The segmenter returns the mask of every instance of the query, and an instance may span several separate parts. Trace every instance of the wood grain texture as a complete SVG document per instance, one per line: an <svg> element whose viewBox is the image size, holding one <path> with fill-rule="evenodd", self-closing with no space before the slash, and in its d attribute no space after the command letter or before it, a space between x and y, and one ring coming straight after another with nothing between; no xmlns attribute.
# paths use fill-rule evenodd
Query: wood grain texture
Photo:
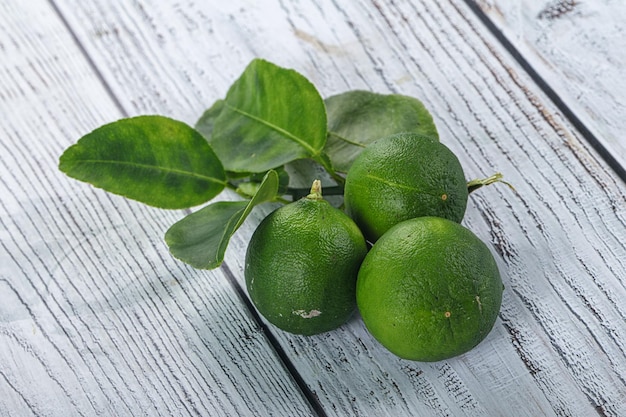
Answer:
<svg viewBox="0 0 626 417"><path fill-rule="evenodd" d="M502 310L493 332L476 350L452 360L429 364L402 361L382 349L368 334L358 316L337 331L313 337L296 337L267 327L327 415L522 416L626 416L626 311L621 301L626 295L626 215L626 187L558 112L556 108L462 2L322 1L203 2L183 1L122 2L62 0L54 4L101 79L97 78L73 46L74 61L64 57L34 68L67 72L53 87L56 102L45 101L53 92L6 100L6 110L18 115L0 126L18 131L7 144L41 129L42 119L54 139L20 145L21 158L3 156L2 206L9 215L2 241L17 260L2 264L2 290L18 308L0 310L3 316L21 312L24 319L3 321L3 337L10 341L2 352L2 406L26 415L78 410L74 415L113 410L128 416L145 404L145 415L192 414L298 415L309 410L275 359L264 360L270 348L223 275L243 285L243 253L254 227L271 206L256 211L232 242L224 269L210 273L189 270L171 259L159 244L164 228L179 216L171 212L160 213L57 177L54 156L79 135L122 114L159 113L191 123L225 91L252 58L261 57L298 70L312 80L324 96L356 88L408 94L422 99L432 112L444 142L458 154L468 178L483 177L500 170L519 192L495 185L473 194L464 223L493 247L506 285ZM38 77L14 76L0 94L15 95L16 86L35 82ZM56 54L73 44L55 19L60 38ZM188 393L196 408L178 409L174 404ZM28 118L17 108L39 102ZM39 178L27 173L41 165L47 174ZM43 219L51 211L64 226ZM50 391L32 388L36 380ZM210 390L200 375L216 384ZM52 47L31 47L39 54ZM191 353L180 345L190 339ZM36 340L44 331L49 342ZM137 342L125 342L124 335L131 335ZM80 272L82 281L68 278Z"/></svg>
<svg viewBox="0 0 626 417"><path fill-rule="evenodd" d="M626 29L626 10L622 2L606 0L597 1L559 0L525 0L512 2L504 0L471 0L485 13L508 40L562 101L572 110L577 118L581 120L595 138L622 167L626 165L626 143L623 139L626 123L623 116L626 110L623 98L626 94L626 82L622 74L626 64L626 39L623 34Z"/></svg>
<svg viewBox="0 0 626 417"><path fill-rule="evenodd" d="M219 270L211 272L193 271L171 258L162 239L163 232L183 214L151 209L95 190L67 178L57 170L58 156L83 133L108 120L123 116L53 9L45 2L0 5L0 115L0 296L0 416L270 415L275 414L310 415L312 410L228 279Z"/></svg>
<svg viewBox="0 0 626 417"><path fill-rule="evenodd" d="M137 108L133 111L170 111L191 119L221 95L250 59L258 55L297 69L313 80L324 95L355 88L400 92L423 98L433 111L444 141L460 154L469 176L483 176L500 169L517 186L519 196L494 186L472 199L466 223L492 244L501 257L507 288L500 323L482 347L463 357L443 363L425 365L401 361L387 354L368 336L358 318L339 331L308 339L275 333L328 414L508 415L513 408L517 415L621 415L624 392L624 312L617 301L624 295L623 216L624 188L524 74L459 2L429 3L419 6L358 2L340 6L333 2L299 3L278 2L242 3L222 10L193 3L153 4L143 7L113 7L94 2L80 7L75 3L63 9L89 52L115 77L107 78L112 86L126 86L120 101L128 106L141 102L160 107ZM81 12L97 9L95 26L114 28L125 35L119 42L103 43L89 34L94 30L81 22L93 21ZM237 279L242 280L241 256L255 220L235 238L228 262ZM181 68L202 68L182 91L169 90L183 75ZM136 76L145 77L146 85L166 84L166 93L154 94L141 87L130 89ZM117 69L126 66L137 69L131 75ZM135 20L138 30L123 24ZM185 19L172 17L184 12ZM207 45L197 52L196 44Z"/></svg>

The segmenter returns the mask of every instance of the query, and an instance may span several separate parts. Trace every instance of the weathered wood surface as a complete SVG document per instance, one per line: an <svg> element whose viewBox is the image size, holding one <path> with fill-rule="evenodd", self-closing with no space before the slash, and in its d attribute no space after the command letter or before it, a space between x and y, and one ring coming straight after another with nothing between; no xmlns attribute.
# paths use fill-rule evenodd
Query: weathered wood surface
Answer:
<svg viewBox="0 0 626 417"><path fill-rule="evenodd" d="M0 144L0 211L1 238L0 268L0 416L266 415L272 413L287 415L311 414L311 408L229 281L222 271L202 272L192 270L170 257L162 240L163 231L179 217L179 213L161 212L104 194L69 180L56 170L59 153L85 131L124 115L53 8L45 1L0 5L0 62Z"/></svg>
<svg viewBox="0 0 626 417"><path fill-rule="evenodd" d="M189 1L111 2L103 0L60 0L54 3L35 1L0 5L0 242L0 415L329 415L626 416L626 249L626 186L462 1L383 2L283 1ZM464 223L494 248L506 286L500 319L486 341L465 356L431 365L400 360L383 350L367 333L358 316L337 331L314 337L294 337L262 324L244 298L242 265L247 239L270 206L256 212L231 243L224 268L210 272L195 271L172 259L161 239L166 228L185 213L154 210L73 181L56 172L57 156L81 135L106 122L129 115L155 113L194 123L204 109L221 97L251 59L259 56L301 72L312 80L324 96L356 88L408 94L421 98L433 113L443 141L459 155L468 177L482 177L501 170L518 192L497 185L473 194Z"/></svg>
<svg viewBox="0 0 626 417"><path fill-rule="evenodd" d="M578 0L469 0L474 2L513 45L566 107L571 110L593 137L621 167L626 166L626 143L623 133L626 129L626 106L624 98L626 94L626 81L622 73L626 67L626 9L623 2L607 0L584 1ZM622 169L621 175L626 176Z"/></svg>

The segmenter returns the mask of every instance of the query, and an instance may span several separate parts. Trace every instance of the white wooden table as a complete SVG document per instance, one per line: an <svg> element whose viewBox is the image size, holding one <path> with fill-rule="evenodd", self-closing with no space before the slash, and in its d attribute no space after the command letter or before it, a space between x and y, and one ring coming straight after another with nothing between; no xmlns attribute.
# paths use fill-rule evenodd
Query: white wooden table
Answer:
<svg viewBox="0 0 626 417"><path fill-rule="evenodd" d="M626 3L608 0L421 0L298 0L114 1L102 0L6 0L0 4L0 416L304 416L626 416L626 144L623 133L626 129ZM472 194L464 223L495 249L506 287L500 316L488 338L473 351L448 361L423 363L401 360L384 350L366 331L358 315L337 331L311 337L292 336L265 324L248 301L242 273L243 252L254 227L270 208L257 210L231 242L223 267L212 271L194 270L171 257L162 234L186 213L153 209L70 179L57 170L58 156L81 136L103 124L134 114L161 114L193 124L202 112L223 94L255 56L298 70L316 85L324 97L354 88L419 97L432 112L443 142L459 155L468 178L484 177L500 170L519 193L497 185Z"/></svg>

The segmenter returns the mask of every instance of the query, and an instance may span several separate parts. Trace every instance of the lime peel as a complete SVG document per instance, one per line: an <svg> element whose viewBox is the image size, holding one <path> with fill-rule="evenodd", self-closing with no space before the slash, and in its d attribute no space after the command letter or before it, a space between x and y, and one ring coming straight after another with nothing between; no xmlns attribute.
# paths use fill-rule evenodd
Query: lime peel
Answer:
<svg viewBox="0 0 626 417"><path fill-rule="evenodd" d="M502 300L503 285L497 263L489 249L472 231L457 223L440 217L421 217L404 221L394 226L375 243L366 256L359 271L357 282L357 304L364 323L370 334L392 353L404 359L429 362L447 359L466 353L486 338L497 320Z"/></svg>
<svg viewBox="0 0 626 417"><path fill-rule="evenodd" d="M285 331L296 334L308 335L317 334L335 329L347 321L356 308L356 280L359 268L367 252L366 242L359 228L345 213L329 204L321 195L321 182L317 179L312 185L310 195L278 208L262 220L251 237L246 254L244 273L248 295L259 312L268 322Z"/></svg>

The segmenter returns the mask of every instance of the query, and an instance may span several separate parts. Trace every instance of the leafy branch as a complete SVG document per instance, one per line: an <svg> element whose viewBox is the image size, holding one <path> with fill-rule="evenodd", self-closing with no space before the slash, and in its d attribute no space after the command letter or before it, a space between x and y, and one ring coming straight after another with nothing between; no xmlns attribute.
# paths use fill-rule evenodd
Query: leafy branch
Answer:
<svg viewBox="0 0 626 417"><path fill-rule="evenodd" d="M61 155L58 168L71 177L111 192L162 209L185 209L209 203L171 226L165 234L165 240L173 256L196 268L211 269L221 265L229 240L255 207L268 202L286 203L306 196L313 177L325 180L325 195L343 195L344 175L362 149L378 138L401 132L414 132L439 138L431 115L418 99L397 94L385 95L359 90L347 92L323 99L312 83L296 71L283 68L262 59L254 59L229 89L224 99L218 100L202 114L194 127L163 116L149 115L123 119L102 126L82 137ZM236 192L243 200L209 202L226 189Z"/></svg>

